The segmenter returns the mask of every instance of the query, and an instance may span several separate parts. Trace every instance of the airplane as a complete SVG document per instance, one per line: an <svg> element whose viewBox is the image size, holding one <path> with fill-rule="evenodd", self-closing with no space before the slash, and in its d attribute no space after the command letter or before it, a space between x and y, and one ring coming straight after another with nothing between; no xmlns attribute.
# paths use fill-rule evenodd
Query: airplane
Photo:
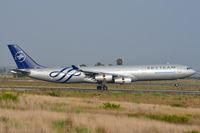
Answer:
<svg viewBox="0 0 200 133"><path fill-rule="evenodd" d="M170 64L160 65L146 65L124 66L106 66L84 67L78 67L74 65L68 66L66 67L48 68L39 64L33 60L30 56L17 45L15 44L8 44L8 47L11 53L18 68L16 69L12 69L11 72L12 73L25 76L36 79L46 81L60 83L93 83L97 84L97 90L107 90L108 88L106 84L108 83L125 84L129 84L136 81L142 81L163 80L173 80L186 78L192 76L197 72L190 67L183 65L174 65Z"/></svg>

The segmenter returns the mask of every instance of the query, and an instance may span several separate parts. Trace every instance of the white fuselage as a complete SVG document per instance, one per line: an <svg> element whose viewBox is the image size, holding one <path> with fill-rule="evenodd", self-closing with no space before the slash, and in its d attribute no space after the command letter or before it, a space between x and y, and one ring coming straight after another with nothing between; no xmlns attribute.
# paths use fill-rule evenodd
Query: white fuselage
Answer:
<svg viewBox="0 0 200 133"><path fill-rule="evenodd" d="M100 74L102 73L112 75L116 77L118 76L121 77L126 77L130 78L132 82L136 81L155 80L172 80L185 78L193 75L195 72L194 70L187 66L181 65L143 65L139 66L106 66L86 67L81 67L82 71L76 70L71 67L58 68L54 68L34 69L29 69L28 71L30 72L29 77L52 82L65 83L97 83L98 81L94 78L90 76L89 76L84 72L88 72L96 74ZM113 81L109 81L110 83L114 83L114 79Z"/></svg>

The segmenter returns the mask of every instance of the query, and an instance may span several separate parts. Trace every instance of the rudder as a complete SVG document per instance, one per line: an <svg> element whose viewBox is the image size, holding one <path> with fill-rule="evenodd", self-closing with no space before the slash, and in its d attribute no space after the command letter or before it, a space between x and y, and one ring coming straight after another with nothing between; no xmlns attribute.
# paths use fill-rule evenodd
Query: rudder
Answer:
<svg viewBox="0 0 200 133"><path fill-rule="evenodd" d="M44 67L35 62L32 58L21 49L18 45L14 44L8 44L8 47L13 57L18 68L19 69L37 69L44 68Z"/></svg>

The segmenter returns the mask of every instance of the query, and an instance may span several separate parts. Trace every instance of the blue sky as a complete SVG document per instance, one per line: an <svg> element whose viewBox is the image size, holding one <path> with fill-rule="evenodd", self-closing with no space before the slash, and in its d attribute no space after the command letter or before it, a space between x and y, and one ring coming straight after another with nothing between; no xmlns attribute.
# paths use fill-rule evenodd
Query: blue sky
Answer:
<svg viewBox="0 0 200 133"><path fill-rule="evenodd" d="M189 65L197 69L200 69L200 41L200 0L194 0L120 0L55 0L34 0L30 1L24 0L6 0L0 2L0 66L16 66L7 48L7 44L13 43L19 45L33 58L42 65L49 66L56 66L86 63L84 64L93 65L99 61L105 64L114 64L117 57L122 57L126 65L147 64L163 64L167 63L184 64Z"/></svg>

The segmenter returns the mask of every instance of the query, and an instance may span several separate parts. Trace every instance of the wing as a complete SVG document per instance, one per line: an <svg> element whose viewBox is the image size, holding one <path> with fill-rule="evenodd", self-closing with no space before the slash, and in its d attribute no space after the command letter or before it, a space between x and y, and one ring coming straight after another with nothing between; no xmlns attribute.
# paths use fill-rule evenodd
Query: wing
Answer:
<svg viewBox="0 0 200 133"><path fill-rule="evenodd" d="M74 65L72 65L72 68L78 71L85 73L85 75L91 78L95 78L95 76L101 74L108 75L112 75L114 79L115 78L120 77L128 78L132 78L132 76L130 75L124 75L112 73L101 72L93 70L89 71L83 70Z"/></svg>

